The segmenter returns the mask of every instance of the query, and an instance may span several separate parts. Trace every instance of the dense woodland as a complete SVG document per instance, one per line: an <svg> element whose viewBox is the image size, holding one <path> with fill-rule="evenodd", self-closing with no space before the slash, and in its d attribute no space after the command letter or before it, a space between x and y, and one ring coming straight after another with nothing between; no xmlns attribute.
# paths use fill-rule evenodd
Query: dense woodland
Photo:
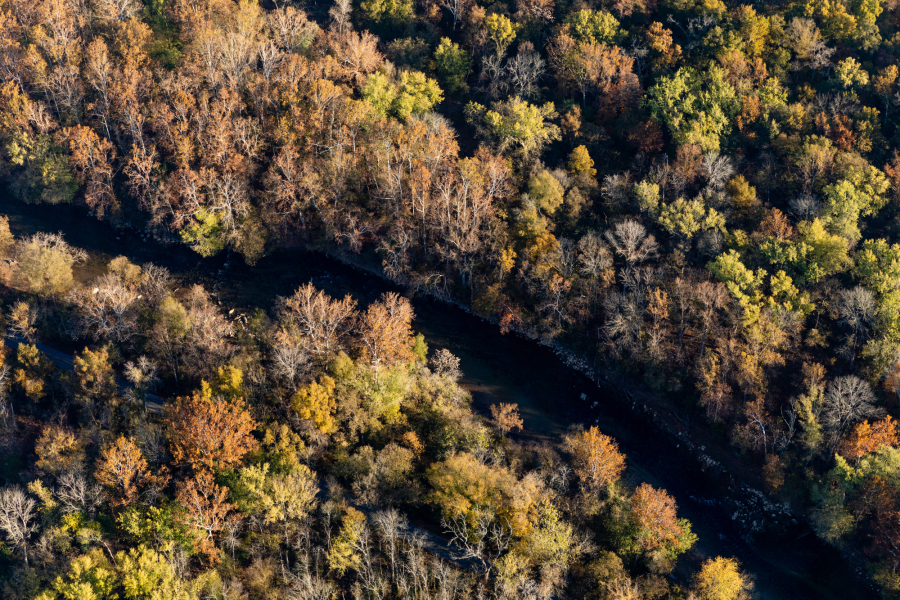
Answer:
<svg viewBox="0 0 900 600"><path fill-rule="evenodd" d="M8 192L26 203L75 203L119 228L136 227L207 256L232 251L252 264L277 247L301 244L379 268L388 278L468 306L513 331L555 342L650 387L698 416L761 474L767 490L799 506L822 540L865 555L870 573L888 595L900 593L900 444L895 419L900 403L900 165L898 138L900 11L895 0L815 0L744 5L716 0L610 1L338 0L334 5L282 0L0 0L0 171ZM6 327L27 342L4 358L4 490L0 496L6 598L331 597L736 598L746 585L734 561L712 559L684 586L663 577L695 539L664 491L619 481L625 462L613 441L595 429L574 432L557 448L522 447L505 435L520 425L514 406L497 406L489 422L471 413L453 356L432 352L410 330L411 306L395 295L364 308L306 286L238 329L199 286L176 291L166 270L117 258L97 281L76 281L71 268L85 257L56 234L16 239L1 227ZM470 559L466 569L434 558L405 524L409 519L443 533ZM31 342L63 339L85 345L73 373L56 371ZM157 383L170 400L160 414L146 409L143 399Z"/></svg>

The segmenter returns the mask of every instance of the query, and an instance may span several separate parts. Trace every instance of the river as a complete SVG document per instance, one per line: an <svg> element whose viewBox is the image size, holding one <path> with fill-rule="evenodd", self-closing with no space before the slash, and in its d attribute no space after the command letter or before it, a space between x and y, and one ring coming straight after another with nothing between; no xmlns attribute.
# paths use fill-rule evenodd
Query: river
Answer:
<svg viewBox="0 0 900 600"><path fill-rule="evenodd" d="M784 531L746 541L725 508L714 501L726 493L728 482L700 470L697 460L669 436L663 434L585 376L565 366L551 350L532 341L500 333L498 328L452 305L418 295L410 295L417 316L413 327L424 335L431 348L446 348L461 359L464 386L471 391L476 409L485 414L490 404L501 401L519 403L526 430L518 437L522 442L555 443L571 423L597 423L604 432L615 437L628 457L627 479L636 482L647 481L666 490L677 500L679 515L690 520L700 542L680 559L674 574L682 585L708 556L735 556L754 582L753 598L772 600L796 600L861 598L873 595L864 581L858 579L838 551L820 542L803 522ZM109 259L122 254L137 264L152 262L167 267L182 285L198 283L215 292L225 309L270 308L277 295L285 296L309 280L335 297L350 293L363 307L386 290L404 291L396 285L323 255L295 249L278 250L251 269L238 257L220 256L204 259L183 246L166 246L143 240L136 231L117 231L73 206L28 206L7 198L0 200L0 213L9 216L11 229L17 237L39 231L62 231L69 243L89 251L92 257L75 271L81 281L100 273Z"/></svg>

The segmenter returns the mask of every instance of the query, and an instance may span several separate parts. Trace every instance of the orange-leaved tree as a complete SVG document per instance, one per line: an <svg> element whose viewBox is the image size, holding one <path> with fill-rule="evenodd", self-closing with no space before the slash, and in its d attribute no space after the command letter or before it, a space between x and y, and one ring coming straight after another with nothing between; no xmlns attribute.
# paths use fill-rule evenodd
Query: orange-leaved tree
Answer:
<svg viewBox="0 0 900 600"><path fill-rule="evenodd" d="M197 549L207 555L212 563L218 561L218 554L214 541L214 536L223 529L228 521L229 513L236 507L226 502L228 489L215 484L213 475L207 471L200 471L195 478L180 482L176 496L177 504L183 509L179 515L180 522L194 533Z"/></svg>
<svg viewBox="0 0 900 600"><path fill-rule="evenodd" d="M897 423L890 415L883 419L870 424L867 420L857 424L847 438L841 442L837 452L849 460L857 461L864 456L873 452L882 446L888 446L895 447L900 445L900 438L898 440Z"/></svg>
<svg viewBox="0 0 900 600"><path fill-rule="evenodd" d="M657 489L646 483L642 483L635 491L631 499L631 512L632 518L638 530L638 539L642 548L649 551L677 541L683 533L683 529L677 518L675 501L665 490Z"/></svg>
<svg viewBox="0 0 900 600"><path fill-rule="evenodd" d="M167 423L170 430L171 451L176 463L189 466L196 470L222 468L238 463L246 453L256 448L257 443L250 433L258 426L241 398L229 401L212 397L208 387L204 385L204 390L187 397L179 397L167 407Z"/></svg>
<svg viewBox="0 0 900 600"><path fill-rule="evenodd" d="M601 433L597 426L592 426L589 430L566 438L567 445L574 456L575 471L582 483L593 491L599 490L618 480L625 467L625 455L619 451L617 443L610 437Z"/></svg>
<svg viewBox="0 0 900 600"><path fill-rule="evenodd" d="M115 507L126 507L139 499L141 493L150 487L162 487L168 479L168 475L164 472L157 476L153 475L141 451L131 438L121 436L111 445L102 451L94 475L98 483L112 489L112 497L110 504Z"/></svg>
<svg viewBox="0 0 900 600"><path fill-rule="evenodd" d="M361 316L358 330L363 348L367 351L369 360L374 364L383 364L392 365L403 362L407 362L413 358L411 347L411 323L415 315L409 300L392 292L382 294L379 301L371 304Z"/></svg>

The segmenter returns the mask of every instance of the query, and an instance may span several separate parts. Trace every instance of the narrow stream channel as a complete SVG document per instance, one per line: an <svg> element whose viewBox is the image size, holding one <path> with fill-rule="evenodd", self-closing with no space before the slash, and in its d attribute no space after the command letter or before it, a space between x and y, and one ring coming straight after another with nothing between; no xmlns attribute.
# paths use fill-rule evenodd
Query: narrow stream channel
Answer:
<svg viewBox="0 0 900 600"><path fill-rule="evenodd" d="M461 359L465 386L472 392L475 408L485 413L491 404L501 401L518 403L527 429L520 438L524 442L555 443L571 423L597 421L603 431L615 437L628 458L626 477L635 482L646 481L666 489L677 500L679 515L690 519L699 538L698 545L681 559L674 574L684 586L686 576L709 556L735 556L755 582L753 598L779 600L864 598L871 594L836 550L820 542L803 523L779 535L760 536L747 544L725 509L709 500L721 497L726 483L701 472L694 458L582 375L568 368L548 349L534 342L499 333L499 329L456 307L417 295L412 299L416 314L415 329L425 335L431 349L446 348ZM247 267L238 256L230 260L223 256L203 259L185 247L167 247L141 239L136 232L119 232L70 206L46 207L24 205L8 198L0 198L0 213L9 216L11 228L16 237L38 231L63 231L68 242L89 251L93 258L76 273L80 280L101 273L106 261L121 254L138 264L152 262L169 268L183 285L199 283L215 293L227 309L270 308L277 295L287 295L309 280L335 297L351 293L363 307L386 290L403 291L390 283L322 255L298 250L282 250L262 259L256 267ZM589 408L597 400L598 410Z"/></svg>

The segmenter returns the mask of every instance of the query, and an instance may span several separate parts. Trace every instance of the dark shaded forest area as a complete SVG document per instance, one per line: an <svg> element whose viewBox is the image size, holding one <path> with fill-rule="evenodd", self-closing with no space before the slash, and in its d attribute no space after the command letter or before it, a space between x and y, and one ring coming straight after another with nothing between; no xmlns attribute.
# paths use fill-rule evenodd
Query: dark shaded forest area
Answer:
<svg viewBox="0 0 900 600"><path fill-rule="evenodd" d="M890 598L900 593L900 443L895 418L900 400L900 185L896 107L900 102L900 12L894 0L815 0L742 5L715 0L611 1L338 0L334 5L292 1L164 0L0 0L0 174L10 195L48 210L70 202L119 229L190 247L202 256L233 252L251 265L276 248L301 245L374 267L394 281L467 307L515 332L576 351L601 367L641 382L695 417L759 473L769 493L803 511L819 538L865 560L867 573ZM21 344L2 361L3 488L0 492L1 566L8 598L567 598L732 600L751 593L748 579L729 557L710 558L689 582L666 577L696 539L665 490L621 479L626 457L598 428L573 429L557 447L517 443L518 407L497 403L489 420L474 414L455 359L414 334L409 300L391 293L368 305L329 296L310 284L237 323L202 286L180 286L163 267L116 258L88 281L73 275L88 254L51 232L15 238L2 219L0 245L5 327ZM415 532L420 525L442 534L466 560L447 562L427 552ZM59 370L36 343L80 344L73 371ZM154 391L170 400L152 411L145 399Z"/></svg>

